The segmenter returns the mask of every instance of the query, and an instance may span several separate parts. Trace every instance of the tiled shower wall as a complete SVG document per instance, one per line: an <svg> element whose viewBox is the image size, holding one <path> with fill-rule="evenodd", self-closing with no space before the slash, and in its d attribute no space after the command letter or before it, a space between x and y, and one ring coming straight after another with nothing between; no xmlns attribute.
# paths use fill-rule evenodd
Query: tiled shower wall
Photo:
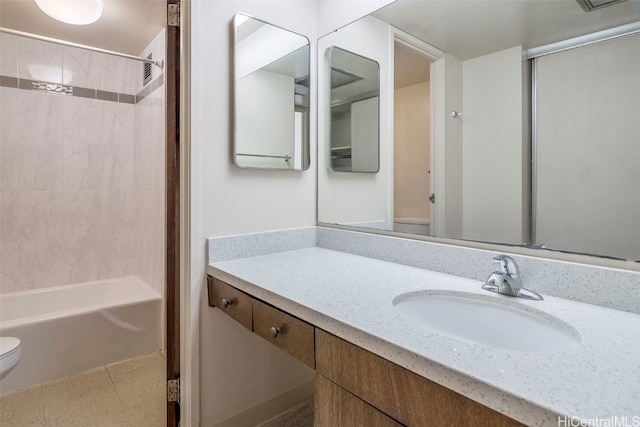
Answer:
<svg viewBox="0 0 640 427"><path fill-rule="evenodd" d="M139 251L139 269L138 276L156 289L159 293L164 293L165 238L165 93L163 81L164 75L158 67L151 67L153 81L161 84L157 90L143 89L141 79L136 93L146 95L136 106L135 134L136 152L135 176L137 225L137 247ZM163 30L140 56L147 57L151 52L154 59L165 60L165 33ZM147 96L146 91L151 91Z"/></svg>
<svg viewBox="0 0 640 427"><path fill-rule="evenodd" d="M142 63L130 60L0 33L0 292L13 292L136 274L162 293L163 252L159 248L163 236L164 196L164 94L163 77L156 72L155 81L142 88ZM149 47L164 52L163 32Z"/></svg>

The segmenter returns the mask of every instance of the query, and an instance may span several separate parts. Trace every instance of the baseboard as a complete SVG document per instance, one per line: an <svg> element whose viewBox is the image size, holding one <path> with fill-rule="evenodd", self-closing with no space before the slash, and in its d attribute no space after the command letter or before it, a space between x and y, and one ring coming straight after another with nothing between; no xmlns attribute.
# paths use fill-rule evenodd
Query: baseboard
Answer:
<svg viewBox="0 0 640 427"><path fill-rule="evenodd" d="M280 414L267 421L256 426L257 427L290 427L294 426L298 427L305 426L313 426L314 420L314 399L309 399L309 400Z"/></svg>
<svg viewBox="0 0 640 427"><path fill-rule="evenodd" d="M313 398L315 381L309 382L244 411L216 424L213 427L257 426L275 418L291 409L296 407Z"/></svg>

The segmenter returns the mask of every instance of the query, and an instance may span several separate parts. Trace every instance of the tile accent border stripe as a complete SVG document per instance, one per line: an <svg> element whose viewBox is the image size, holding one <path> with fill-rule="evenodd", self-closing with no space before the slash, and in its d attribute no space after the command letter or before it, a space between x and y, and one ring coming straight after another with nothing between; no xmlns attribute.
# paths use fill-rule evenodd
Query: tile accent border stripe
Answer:
<svg viewBox="0 0 640 427"><path fill-rule="evenodd" d="M44 82L36 81L31 81L31 85L33 90L63 95L73 95L73 87L68 85L48 83ZM22 83L22 80L19 82Z"/></svg>
<svg viewBox="0 0 640 427"><path fill-rule="evenodd" d="M75 87L73 92L73 96L95 99L96 97L96 90L79 87Z"/></svg>
<svg viewBox="0 0 640 427"><path fill-rule="evenodd" d="M152 93L158 88L162 86L164 82L164 74L162 74L155 79L147 84L136 96L136 103L140 102L143 99Z"/></svg>
<svg viewBox="0 0 640 427"><path fill-rule="evenodd" d="M68 85L33 80L0 75L0 87L5 87L26 90L31 90L58 95L81 97L86 98L99 100L132 104L136 104L152 93L157 89L163 86L164 82L164 73L149 83L136 95L113 92Z"/></svg>
<svg viewBox="0 0 640 427"><path fill-rule="evenodd" d="M96 99L105 100L114 102L118 102L119 98L119 94L114 92L104 91L100 90L96 90Z"/></svg>
<svg viewBox="0 0 640 427"><path fill-rule="evenodd" d="M131 104L135 104L136 102L136 96L134 95L122 94L118 94L118 102Z"/></svg>
<svg viewBox="0 0 640 427"><path fill-rule="evenodd" d="M0 75L0 86L12 88L18 88L18 79L14 77L4 76Z"/></svg>

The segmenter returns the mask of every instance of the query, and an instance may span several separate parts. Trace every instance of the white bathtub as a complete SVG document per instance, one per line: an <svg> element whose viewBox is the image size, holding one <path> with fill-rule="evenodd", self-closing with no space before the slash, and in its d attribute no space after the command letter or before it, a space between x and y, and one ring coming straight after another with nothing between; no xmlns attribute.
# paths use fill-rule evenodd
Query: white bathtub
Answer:
<svg viewBox="0 0 640 427"><path fill-rule="evenodd" d="M0 393L4 394L16 390L129 358L154 352L162 347L162 296L135 276L119 278L0 295L0 335L18 337L21 341L23 357L19 364L0 382Z"/></svg>

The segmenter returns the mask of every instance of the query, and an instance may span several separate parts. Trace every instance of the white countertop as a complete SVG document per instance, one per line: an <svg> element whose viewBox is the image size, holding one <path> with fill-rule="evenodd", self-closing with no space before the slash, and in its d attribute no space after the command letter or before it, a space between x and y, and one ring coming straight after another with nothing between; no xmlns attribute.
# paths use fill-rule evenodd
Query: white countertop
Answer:
<svg viewBox="0 0 640 427"><path fill-rule="evenodd" d="M601 420L624 419L628 425L640 425L640 315L633 314L566 300L545 295L544 301L531 301L494 294L481 289L482 282L327 249L315 247L214 263L209 266L208 272L249 293L321 328L528 425L558 425L558 416L575 417L595 425ZM493 348L433 333L404 317L394 308L392 301L397 295L421 290L442 290L472 293L545 312L571 325L581 335L581 343L574 348L560 352L521 352Z"/></svg>

